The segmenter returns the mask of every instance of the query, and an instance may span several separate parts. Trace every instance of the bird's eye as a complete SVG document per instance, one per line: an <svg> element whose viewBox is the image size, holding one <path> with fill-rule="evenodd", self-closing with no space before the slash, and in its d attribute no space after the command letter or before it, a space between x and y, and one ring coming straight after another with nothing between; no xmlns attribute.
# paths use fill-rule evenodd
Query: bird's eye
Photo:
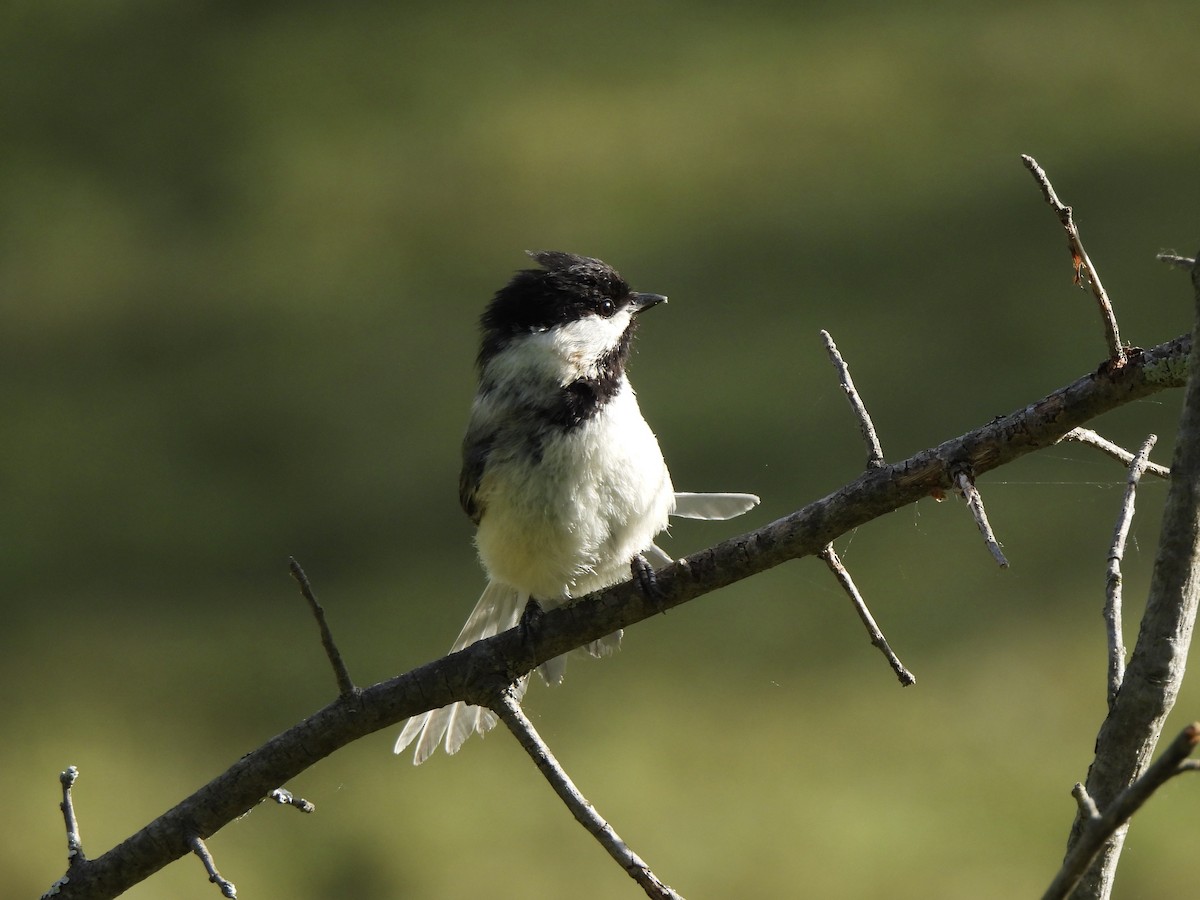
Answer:
<svg viewBox="0 0 1200 900"><path fill-rule="evenodd" d="M602 298L597 305L597 310L600 315L606 318L610 317L615 313L616 307L614 301L608 298Z"/></svg>

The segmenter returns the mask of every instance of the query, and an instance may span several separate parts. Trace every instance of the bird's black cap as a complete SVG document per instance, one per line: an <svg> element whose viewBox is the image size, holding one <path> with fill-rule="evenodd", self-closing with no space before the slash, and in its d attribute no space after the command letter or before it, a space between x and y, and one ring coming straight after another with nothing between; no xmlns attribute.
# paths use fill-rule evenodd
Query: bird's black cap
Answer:
<svg viewBox="0 0 1200 900"><path fill-rule="evenodd" d="M516 336L579 320L588 315L610 316L623 306L632 306L636 313L667 300L662 295L635 293L619 272L602 260L561 251L529 251L529 255L543 268L519 270L504 288L497 292L481 318L483 338L478 361L481 368Z"/></svg>

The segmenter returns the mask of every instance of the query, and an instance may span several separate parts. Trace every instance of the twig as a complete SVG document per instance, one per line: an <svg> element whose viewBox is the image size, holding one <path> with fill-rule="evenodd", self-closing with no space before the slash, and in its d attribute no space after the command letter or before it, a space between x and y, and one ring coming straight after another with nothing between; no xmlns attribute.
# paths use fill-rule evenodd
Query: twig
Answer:
<svg viewBox="0 0 1200 900"><path fill-rule="evenodd" d="M1079 840L1071 847L1059 871L1043 896L1043 900L1059 900L1068 896L1085 872L1094 857L1111 835L1127 823L1132 816L1162 785L1178 774L1198 770L1186 760L1200 741L1200 723L1192 723L1183 730L1144 774L1117 795L1104 811L1100 813L1083 785L1077 785L1073 791L1078 803L1083 824Z"/></svg>
<svg viewBox="0 0 1200 900"><path fill-rule="evenodd" d="M1168 251L1164 251L1156 255L1156 260L1178 268L1191 269L1195 267L1196 259L1187 257Z"/></svg>
<svg viewBox="0 0 1200 900"><path fill-rule="evenodd" d="M1040 187L1045 200L1055 213L1066 233L1073 264L1075 284L1082 287L1082 280L1086 278L1099 307L1105 327L1110 357L1116 366L1125 365L1126 353L1120 339L1118 328L1112 305L1096 270L1083 247L1073 216L1071 207L1064 205L1057 196L1046 174L1033 157L1022 154L1021 159Z"/></svg>
<svg viewBox="0 0 1200 900"><path fill-rule="evenodd" d="M309 801L301 797L297 797L285 789L281 788L276 788L267 795L267 799L271 799L281 805L288 805L298 809L302 812L308 814L315 812L315 805Z"/></svg>
<svg viewBox="0 0 1200 900"><path fill-rule="evenodd" d="M196 835L189 840L189 845L192 850L201 860L209 876L209 881L219 887L223 896L232 900L236 900L237 895L235 885L220 875L211 854L200 836Z"/></svg>
<svg viewBox="0 0 1200 900"><path fill-rule="evenodd" d="M1094 447L1118 460L1128 467L1135 458L1135 454L1104 438L1093 430L1081 427L1073 429L1062 437L1060 441L1075 442ZM1146 460L1144 472L1167 480L1170 476L1170 468Z"/></svg>
<svg viewBox="0 0 1200 900"><path fill-rule="evenodd" d="M71 881L77 870L87 862L82 846L77 818L73 807L72 790L79 773L77 767L71 766L61 772L59 778L62 789L62 800L59 805L64 818L67 841L67 868L65 874L42 895L41 900L47 900L60 894Z"/></svg>
<svg viewBox="0 0 1200 900"><path fill-rule="evenodd" d="M987 547L998 564L1003 568L1007 568L1009 564L1002 551L988 520L980 493L968 474L964 471L959 471L955 477L955 483L966 500Z"/></svg>
<svg viewBox="0 0 1200 900"><path fill-rule="evenodd" d="M1104 610L1108 644L1108 705L1111 710L1124 677L1125 663L1125 649L1123 641L1122 610L1122 579L1121 566L1134 513L1136 488L1146 467L1149 453L1157 440L1157 435L1150 434L1130 463L1127 484L1108 558L1106 585L1106 602Z"/></svg>
<svg viewBox="0 0 1200 900"><path fill-rule="evenodd" d="M355 695L358 691L349 674L327 624L323 608L317 600L306 575L297 561L289 556L289 567L293 577L298 583L316 619L320 632L322 644L334 672L340 694L344 697Z"/></svg>
<svg viewBox="0 0 1200 900"><path fill-rule="evenodd" d="M903 686L909 686L916 683L915 676L905 668L893 651L876 623L848 571L842 563L832 544L828 544L819 554L850 598L870 637L870 642L882 652Z"/></svg>
<svg viewBox="0 0 1200 900"><path fill-rule="evenodd" d="M829 356L838 373L840 383L852 408L859 420L862 434L868 450L867 469L880 468L885 464L882 449L872 421L860 396L855 387L848 367L838 350L830 334L823 329L820 333Z"/></svg>
<svg viewBox="0 0 1200 900"><path fill-rule="evenodd" d="M1095 819L1100 817L1099 811L1094 801L1082 783L1076 783L1073 788L1071 794L1075 797L1081 815L1087 820Z"/></svg>
<svg viewBox="0 0 1200 900"><path fill-rule="evenodd" d="M524 713L507 687L490 707L504 722L530 756L540 771L580 824L593 835L609 854L643 889L648 896L657 900L684 900L679 894L658 879L643 860L629 848L580 792L559 764Z"/></svg>
<svg viewBox="0 0 1200 900"><path fill-rule="evenodd" d="M66 827L68 867L86 859L82 846L79 825L73 805L72 790L79 773L77 767L72 765L60 773L59 779L62 787L63 798L60 805Z"/></svg>

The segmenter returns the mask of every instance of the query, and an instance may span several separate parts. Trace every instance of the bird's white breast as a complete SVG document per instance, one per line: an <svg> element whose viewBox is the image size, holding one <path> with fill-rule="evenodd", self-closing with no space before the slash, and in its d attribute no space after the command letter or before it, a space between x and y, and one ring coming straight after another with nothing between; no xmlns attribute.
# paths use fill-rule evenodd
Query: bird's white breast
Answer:
<svg viewBox="0 0 1200 900"><path fill-rule="evenodd" d="M619 389L594 416L543 441L540 453L504 452L503 441L492 451L477 492L485 508L476 536L478 551L489 576L551 605L628 578L630 559L648 547L656 534L665 528L673 499L672 483L656 438L642 416L632 389L624 379Z"/></svg>

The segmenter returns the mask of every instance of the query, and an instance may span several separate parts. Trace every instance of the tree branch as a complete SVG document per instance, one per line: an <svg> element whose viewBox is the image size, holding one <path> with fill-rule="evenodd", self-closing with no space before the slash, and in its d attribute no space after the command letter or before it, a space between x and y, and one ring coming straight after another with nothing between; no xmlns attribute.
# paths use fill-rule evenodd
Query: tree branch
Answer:
<svg viewBox="0 0 1200 900"><path fill-rule="evenodd" d="M1151 796L1155 791L1173 777L1184 772L1197 770L1187 759L1200 741L1200 723L1192 723L1180 733L1154 764L1139 778L1124 790L1101 812L1083 784L1076 784L1072 792L1078 802L1081 834L1067 855L1062 866L1044 895L1042 900L1060 900L1067 896L1083 875L1089 863L1109 838L1126 827L1130 818Z"/></svg>
<svg viewBox="0 0 1200 900"><path fill-rule="evenodd" d="M557 761L528 718L524 714L509 688L505 688L489 706L510 730L575 818L648 895L655 900L684 900L681 896L659 879L642 859L629 848L578 789Z"/></svg>
<svg viewBox="0 0 1200 900"><path fill-rule="evenodd" d="M112 898L190 851L193 837L205 839L261 801L269 792L348 743L427 710L479 695L480 683L501 676L510 680L563 653L788 560L816 554L837 537L886 513L953 486L953 474L966 469L977 477L1031 452L1051 445L1073 428L1106 411L1184 383L1192 339L1185 335L1152 349L1130 353L1128 366L1104 367L1019 410L902 461L872 469L827 496L753 532L736 537L657 570L658 597L648 598L635 583L626 582L546 613L534 634L513 629L391 679L338 699L240 759L220 775L102 856L81 862L60 890L61 897Z"/></svg>
<svg viewBox="0 0 1200 900"><path fill-rule="evenodd" d="M1195 315L1190 370L1171 469L1171 476L1148 598L1136 642L1119 691L1097 737L1095 756L1086 780L1086 790L1101 809L1107 809L1118 795L1145 770L1181 685L1200 595L1200 457L1200 377L1194 377L1200 366L1195 335L1200 334L1200 268L1192 267L1192 278L1195 291ZM1072 896L1080 899L1109 897L1124 837L1123 827L1107 840ZM1083 838L1088 820L1077 815L1068 843L1068 855Z"/></svg>

